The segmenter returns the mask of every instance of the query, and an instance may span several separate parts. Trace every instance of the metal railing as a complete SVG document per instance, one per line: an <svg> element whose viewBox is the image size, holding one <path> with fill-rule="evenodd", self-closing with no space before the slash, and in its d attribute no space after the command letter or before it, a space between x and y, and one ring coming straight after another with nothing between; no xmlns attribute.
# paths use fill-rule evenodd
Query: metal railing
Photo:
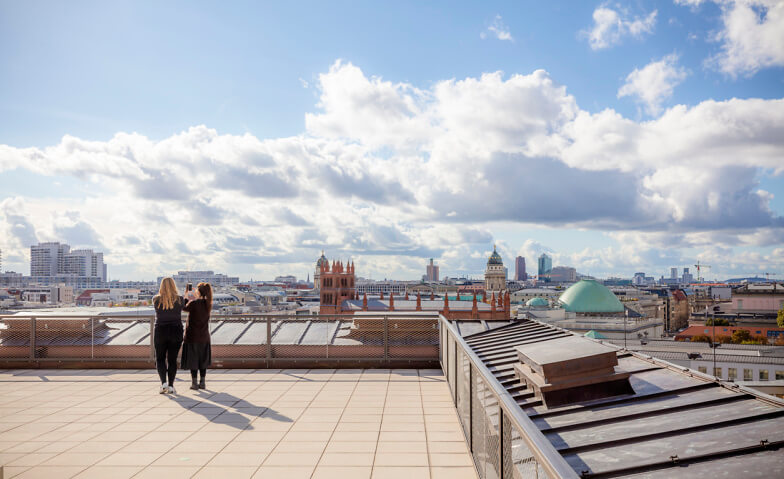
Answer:
<svg viewBox="0 0 784 479"><path fill-rule="evenodd" d="M461 424L478 473L481 479L520 478L566 478L573 479L579 477L575 472L492 374L459 333L442 315L439 320L442 349L440 359Z"/></svg>
<svg viewBox="0 0 784 479"><path fill-rule="evenodd" d="M244 362L259 367L271 367L280 363L309 362L312 366L347 363L359 363L370 366L415 363L432 367L438 365L438 315L407 315L402 314L322 315L265 314L213 315L210 323L213 366L219 367L224 363ZM0 316L0 363L17 362L36 363L58 361L101 362L119 364L126 362L154 362L154 317L151 313L128 316Z"/></svg>

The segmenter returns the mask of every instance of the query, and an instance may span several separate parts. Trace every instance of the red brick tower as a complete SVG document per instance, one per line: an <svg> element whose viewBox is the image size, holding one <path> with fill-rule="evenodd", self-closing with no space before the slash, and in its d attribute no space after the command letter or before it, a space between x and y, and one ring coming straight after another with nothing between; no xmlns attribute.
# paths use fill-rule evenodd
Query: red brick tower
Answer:
<svg viewBox="0 0 784 479"><path fill-rule="evenodd" d="M344 300L351 300L356 299L355 284L355 271L353 261L344 266L342 262L333 260L331 268L328 261L324 261L320 268L320 314L341 314L341 305Z"/></svg>

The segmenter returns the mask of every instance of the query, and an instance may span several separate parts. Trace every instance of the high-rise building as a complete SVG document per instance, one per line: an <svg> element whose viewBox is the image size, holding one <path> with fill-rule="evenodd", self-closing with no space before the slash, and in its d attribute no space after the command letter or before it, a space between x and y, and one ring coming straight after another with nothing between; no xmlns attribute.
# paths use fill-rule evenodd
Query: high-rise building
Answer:
<svg viewBox="0 0 784 479"><path fill-rule="evenodd" d="M427 265L426 272L426 281L435 282L439 281L439 266L435 265L434 264L433 258L430 258L429 264Z"/></svg>
<svg viewBox="0 0 784 479"><path fill-rule="evenodd" d="M63 273L83 277L99 277L102 281L106 282L106 266L103 260L103 253L96 253L90 249L85 249L81 250L74 250L64 255L64 269Z"/></svg>
<svg viewBox="0 0 784 479"><path fill-rule="evenodd" d="M514 276L515 281L523 281L527 280L526 266L525 262L525 258L521 256L517 256L515 260L515 278Z"/></svg>
<svg viewBox="0 0 784 479"><path fill-rule="evenodd" d="M692 283L694 279L692 274L690 274L689 269L688 267L684 267L683 270L682 283L686 284L690 284Z"/></svg>
<svg viewBox="0 0 784 479"><path fill-rule="evenodd" d="M30 267L30 277L45 278L57 277L62 278L69 277L84 278L90 278L104 282L107 282L107 269L103 259L103 253L95 253L92 249L71 250L69 245L56 242L46 242L31 246Z"/></svg>
<svg viewBox="0 0 784 479"><path fill-rule="evenodd" d="M552 269L552 258L543 252L538 259L538 273L539 279L545 279L551 273Z"/></svg>
<svg viewBox="0 0 784 479"><path fill-rule="evenodd" d="M677 267L673 267L671 268L670 279L677 279L678 277L678 269Z"/></svg>
<svg viewBox="0 0 784 479"><path fill-rule="evenodd" d="M65 274L65 256L70 250L70 246L66 244L61 244L58 242L46 242L31 246L30 267L30 276L55 276Z"/></svg>

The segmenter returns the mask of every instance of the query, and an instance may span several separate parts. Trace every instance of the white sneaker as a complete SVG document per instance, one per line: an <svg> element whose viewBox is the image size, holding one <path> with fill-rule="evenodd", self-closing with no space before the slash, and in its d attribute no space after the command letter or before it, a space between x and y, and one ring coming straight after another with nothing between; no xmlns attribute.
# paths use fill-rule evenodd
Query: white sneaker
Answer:
<svg viewBox="0 0 784 479"><path fill-rule="evenodd" d="M172 385L170 386L168 386L168 393L171 394L177 394L177 392L174 386Z"/></svg>
<svg viewBox="0 0 784 479"><path fill-rule="evenodd" d="M168 391L168 387L166 383L162 383L159 392L161 394L166 394Z"/></svg>

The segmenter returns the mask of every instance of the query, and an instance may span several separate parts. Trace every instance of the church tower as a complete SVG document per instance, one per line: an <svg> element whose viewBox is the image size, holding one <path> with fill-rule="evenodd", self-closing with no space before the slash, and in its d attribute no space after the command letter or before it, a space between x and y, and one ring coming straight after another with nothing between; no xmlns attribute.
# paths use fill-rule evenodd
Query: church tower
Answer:
<svg viewBox="0 0 784 479"><path fill-rule="evenodd" d="M497 252L494 244L494 250L488 259L485 274L485 295L486 297L494 293L499 296L501 292L506 291L506 275L501 256Z"/></svg>

